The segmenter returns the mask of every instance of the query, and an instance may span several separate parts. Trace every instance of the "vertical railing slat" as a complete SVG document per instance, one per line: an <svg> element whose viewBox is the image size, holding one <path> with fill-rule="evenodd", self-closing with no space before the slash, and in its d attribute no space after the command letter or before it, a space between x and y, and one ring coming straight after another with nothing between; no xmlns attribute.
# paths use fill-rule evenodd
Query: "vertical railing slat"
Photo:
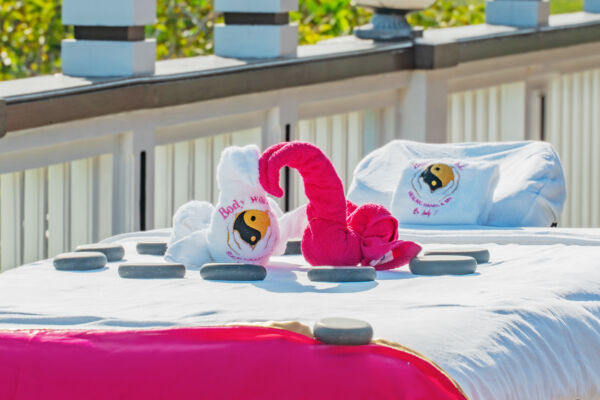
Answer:
<svg viewBox="0 0 600 400"><path fill-rule="evenodd" d="M363 140L362 136L363 130L361 113L357 112L348 113L347 122L348 137L347 148L347 175L351 182L355 168L363 157L364 156L363 147Z"/></svg>
<svg viewBox="0 0 600 400"><path fill-rule="evenodd" d="M213 171L217 172L217 168L220 158L222 151L227 147L231 145L232 134L223 134L213 137L213 148L212 157ZM216 179L213 179L212 198L213 204L217 204L218 200L219 192L218 184Z"/></svg>
<svg viewBox="0 0 600 400"><path fill-rule="evenodd" d="M336 115L332 117L331 153L331 159L345 188L347 188L349 184L347 177L346 148L348 144L347 116L342 114L343 115Z"/></svg>
<svg viewBox="0 0 600 400"><path fill-rule="evenodd" d="M212 200L212 183L214 174L212 168L212 138L208 137L195 140L194 143L194 199L209 202Z"/></svg>
<svg viewBox="0 0 600 400"><path fill-rule="evenodd" d="M192 199L192 178L191 174L193 166L191 162L192 160L192 156L191 152L193 148L189 141L174 143L173 172L173 213L182 205Z"/></svg>
<svg viewBox="0 0 600 400"><path fill-rule="evenodd" d="M74 249L79 245L89 243L93 241L92 235L93 207L93 159L83 159L71 162L71 248Z"/></svg>
<svg viewBox="0 0 600 400"><path fill-rule="evenodd" d="M475 140L475 126L474 122L475 120L474 111L475 107L473 95L474 94L471 90L464 93L463 98L464 103L463 114L464 124L463 122L464 136L466 142L471 142Z"/></svg>
<svg viewBox="0 0 600 400"><path fill-rule="evenodd" d="M571 162L571 119L570 106L569 106L571 99L571 81L570 76L566 75L561 77L561 101L562 107L558 111L562 114L561 121L561 140L562 148L560 153L562 158L562 162L566 180L567 195L567 199L563 213L563 221L566 226L572 226L573 221L572 216L572 206L574 203L574 199L570 196L572 187L570 178L572 169Z"/></svg>
<svg viewBox="0 0 600 400"><path fill-rule="evenodd" d="M600 227L600 184L597 183L600 182L600 140L600 69L595 69L592 74L591 107L591 139L590 152L594 155L591 159L591 165L590 169L592 173L590 184L592 193L590 202L591 206L591 220L594 227Z"/></svg>
<svg viewBox="0 0 600 400"><path fill-rule="evenodd" d="M0 266L3 271L19 266L22 262L22 232L23 172L17 172L0 175Z"/></svg>
<svg viewBox="0 0 600 400"><path fill-rule="evenodd" d="M591 187L592 185L590 163L592 157L591 150L591 137L593 133L591 129L592 120L591 111L591 104L592 98L591 94L592 86L591 72L583 72L581 79L581 139L580 143L581 147L580 168L581 174L579 183L581 193L580 210L580 222L579 226L584 227L591 227Z"/></svg>
<svg viewBox="0 0 600 400"><path fill-rule="evenodd" d="M70 245L69 229L70 225L70 163L63 163L48 167L48 256L52 257L69 249Z"/></svg>
<svg viewBox="0 0 600 400"><path fill-rule="evenodd" d="M30 263L45 258L46 248L46 201L45 196L46 172L46 168L37 168L24 171L24 200L23 239L23 263Z"/></svg>
<svg viewBox="0 0 600 400"><path fill-rule="evenodd" d="M102 240L109 237L113 234L112 216L113 214L113 154L107 154L96 157L96 178L97 176L96 189L94 194L97 207L97 218L95 231L96 235L96 240ZM116 206L119 207L118 203Z"/></svg>
<svg viewBox="0 0 600 400"><path fill-rule="evenodd" d="M172 187L173 167L173 145L163 145L155 147L155 191L154 195L155 213L154 217L156 228L165 228L171 226L171 221L173 205L172 203L173 195Z"/></svg>
<svg viewBox="0 0 600 400"><path fill-rule="evenodd" d="M483 89L475 90L475 109L474 113L475 123L475 140L477 141L484 142L489 140L488 127L488 95L487 91Z"/></svg>
<svg viewBox="0 0 600 400"><path fill-rule="evenodd" d="M500 86L500 119L501 123L500 128L500 138L504 141L516 141L525 139L525 82L517 82L515 83L505 84Z"/></svg>

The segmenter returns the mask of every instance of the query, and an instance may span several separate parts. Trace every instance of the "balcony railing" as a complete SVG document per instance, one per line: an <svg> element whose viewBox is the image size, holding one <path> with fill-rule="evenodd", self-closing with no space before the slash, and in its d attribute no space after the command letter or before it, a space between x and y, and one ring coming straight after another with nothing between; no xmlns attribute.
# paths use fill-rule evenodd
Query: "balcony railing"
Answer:
<svg viewBox="0 0 600 400"><path fill-rule="evenodd" d="M298 56L283 59L246 61L211 56L158 62L152 76L120 79L84 79L59 75L0 82L0 131L6 134L0 141L0 267L4 270L122 232L167 227L176 208L190 199L215 201L218 193L214 179L215 165L222 149L231 144L258 143L262 148L281 141L299 139L317 143L331 158L347 186L357 163L366 153L396 138L433 142L459 141L548 140L558 148L567 177L569 199L560 225L579 227L600 227L600 14L580 13L552 16L548 27L529 29L484 25L428 31L414 43L377 43L346 37L298 48ZM299 180L292 174L283 204L288 210L304 202Z"/></svg>

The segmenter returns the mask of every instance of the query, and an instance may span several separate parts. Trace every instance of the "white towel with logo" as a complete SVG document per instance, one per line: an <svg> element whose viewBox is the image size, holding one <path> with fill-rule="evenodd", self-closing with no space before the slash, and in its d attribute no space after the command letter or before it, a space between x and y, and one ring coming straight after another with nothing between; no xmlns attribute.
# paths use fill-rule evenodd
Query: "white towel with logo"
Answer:
<svg viewBox="0 0 600 400"><path fill-rule="evenodd" d="M223 150L217 170L217 180L220 191L218 203L214 207L207 202L193 201L183 205L176 213L173 220L174 228L165 258L168 261L181 263L188 267L199 267L208 262L220 262L265 264L272 255L281 255L284 251L288 233L280 235L279 218L283 215L275 202L267 197L266 193L260 184L258 167L259 149L254 144L242 148L233 146Z"/></svg>
<svg viewBox="0 0 600 400"><path fill-rule="evenodd" d="M466 225L480 225L486 222L491 208L494 191L498 182L499 170L497 165L483 161L467 161L452 159L432 159L426 160L417 159L409 161L401 176L391 203L391 211L401 224Z"/></svg>
<svg viewBox="0 0 600 400"><path fill-rule="evenodd" d="M372 202L391 208L393 198L403 174L410 166L411 160L422 159L426 160L445 159L459 160L463 162L487 162L497 165L499 173L498 182L493 192L490 210L485 220L481 220L478 224L488 226L520 227L529 226L548 227L557 222L566 199L565 179L558 155L550 144L543 142L458 143L460 144L429 144L400 140L396 140L372 152L361 161L355 170L352 184L349 189L348 198L359 205ZM422 224L430 224L424 220Z"/></svg>

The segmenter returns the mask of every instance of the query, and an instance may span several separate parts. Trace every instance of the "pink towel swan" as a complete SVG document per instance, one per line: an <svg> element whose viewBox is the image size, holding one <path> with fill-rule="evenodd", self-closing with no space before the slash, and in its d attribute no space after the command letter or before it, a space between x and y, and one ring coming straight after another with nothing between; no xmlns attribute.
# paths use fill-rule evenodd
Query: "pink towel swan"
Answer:
<svg viewBox="0 0 600 400"><path fill-rule="evenodd" d="M392 269L406 264L421 251L421 247L414 242L398 240L398 222L384 206L373 204L357 206L345 198L343 185L331 162L319 148L309 143L301 142L289 142L275 145L266 150L259 160L260 182L264 189L273 196L282 197L284 193L279 184L279 170L287 165L299 171L303 179L306 194L309 201L307 208L308 225L302 237L302 252L307 262L314 266L355 266L359 264L366 266L372 266L379 270Z"/></svg>

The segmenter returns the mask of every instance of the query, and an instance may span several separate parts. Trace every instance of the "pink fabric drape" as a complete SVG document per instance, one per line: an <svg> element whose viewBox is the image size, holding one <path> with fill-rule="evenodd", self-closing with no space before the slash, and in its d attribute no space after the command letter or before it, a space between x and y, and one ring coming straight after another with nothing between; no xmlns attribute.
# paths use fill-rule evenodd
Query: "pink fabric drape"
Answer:
<svg viewBox="0 0 600 400"><path fill-rule="evenodd" d="M315 399L380 399L465 400L464 396L448 377L428 362L410 353L379 345L353 346L326 346L311 338L280 329L257 327L206 327L137 331L16 331L0 332L0 400L137 399L262 399Z"/></svg>

